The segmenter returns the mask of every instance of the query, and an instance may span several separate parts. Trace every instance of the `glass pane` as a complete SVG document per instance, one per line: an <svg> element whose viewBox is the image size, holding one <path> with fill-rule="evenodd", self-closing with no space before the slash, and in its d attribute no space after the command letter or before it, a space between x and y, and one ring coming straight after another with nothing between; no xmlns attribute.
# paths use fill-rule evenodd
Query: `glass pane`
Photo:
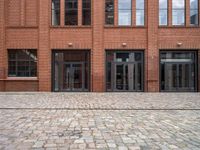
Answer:
<svg viewBox="0 0 200 150"><path fill-rule="evenodd" d="M190 0L190 8L193 9L198 9L198 0Z"/></svg>
<svg viewBox="0 0 200 150"><path fill-rule="evenodd" d="M137 10L136 13L136 25L144 25L144 10Z"/></svg>
<svg viewBox="0 0 200 150"><path fill-rule="evenodd" d="M190 24L193 25L198 25L198 10L191 10L190 13Z"/></svg>
<svg viewBox="0 0 200 150"><path fill-rule="evenodd" d="M131 25L131 10L119 10L119 23L117 24L122 25Z"/></svg>
<svg viewBox="0 0 200 150"><path fill-rule="evenodd" d="M171 21L173 21L173 25L184 25L185 23L185 11L183 10L173 10L172 14L173 16L172 15L173 20Z"/></svg>
<svg viewBox="0 0 200 150"><path fill-rule="evenodd" d="M118 0L118 9L125 9L125 10L133 8L131 6L131 0Z"/></svg>
<svg viewBox="0 0 200 150"><path fill-rule="evenodd" d="M144 9L144 0L136 0L136 9Z"/></svg>
<svg viewBox="0 0 200 150"><path fill-rule="evenodd" d="M115 88L118 90L123 90L124 88L124 66L122 65L116 65L116 84L115 82L116 86Z"/></svg>
<svg viewBox="0 0 200 150"><path fill-rule="evenodd" d="M60 0L52 0L52 25L60 25Z"/></svg>
<svg viewBox="0 0 200 150"><path fill-rule="evenodd" d="M185 0L172 0L172 8L174 9L178 9L176 8L180 9L184 9L185 7Z"/></svg>
<svg viewBox="0 0 200 150"><path fill-rule="evenodd" d="M65 0L65 25L78 25L78 1L76 0Z"/></svg>
<svg viewBox="0 0 200 150"><path fill-rule="evenodd" d="M168 0L159 0L159 9L167 9L168 7Z"/></svg>
<svg viewBox="0 0 200 150"><path fill-rule="evenodd" d="M167 10L159 10L159 25L167 25L167 21L168 17L167 19L168 13L167 15Z"/></svg>
<svg viewBox="0 0 200 150"><path fill-rule="evenodd" d="M70 64L65 64L64 66L64 70L63 77L64 75L63 80L64 78L63 83L63 89L66 90L70 90L71 87L70 82L71 84L70 80L71 82L70 76L71 78L70 73L70 68L71 68Z"/></svg>
<svg viewBox="0 0 200 150"><path fill-rule="evenodd" d="M106 0L105 9L105 23L108 25L113 25L114 23L114 0Z"/></svg>
<svg viewBox="0 0 200 150"><path fill-rule="evenodd" d="M82 15L82 24L85 25L91 25L91 0L83 0L82 3L83 5L82 12L83 10Z"/></svg>
<svg viewBox="0 0 200 150"><path fill-rule="evenodd" d="M83 68L82 64L72 64L73 75L71 76L73 77L72 82L73 86L72 84L72 89L82 89L83 83L83 79L84 73L82 68Z"/></svg>

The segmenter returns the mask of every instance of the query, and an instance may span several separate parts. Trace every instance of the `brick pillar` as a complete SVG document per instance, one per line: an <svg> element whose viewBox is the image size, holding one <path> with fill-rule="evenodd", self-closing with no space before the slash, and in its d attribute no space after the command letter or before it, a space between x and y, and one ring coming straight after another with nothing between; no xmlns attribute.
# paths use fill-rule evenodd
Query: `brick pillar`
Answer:
<svg viewBox="0 0 200 150"><path fill-rule="evenodd" d="M5 67L6 69L5 65L6 66L5 61L7 54L6 56L5 43L5 17L4 19L5 15L4 13L5 11L5 2L4 0L0 0L0 79L6 78L5 77ZM0 81L0 91L4 91L5 90L5 86L3 81Z"/></svg>
<svg viewBox="0 0 200 150"><path fill-rule="evenodd" d="M118 24L118 0L114 0L114 25L117 26Z"/></svg>
<svg viewBox="0 0 200 150"><path fill-rule="evenodd" d="M168 25L171 26L172 26L172 0L168 0Z"/></svg>
<svg viewBox="0 0 200 150"><path fill-rule="evenodd" d="M78 25L81 26L82 24L82 0L79 0L78 3Z"/></svg>
<svg viewBox="0 0 200 150"><path fill-rule="evenodd" d="M150 92L158 92L159 90L159 57L158 42L157 44L158 38L157 36L158 32L158 5L157 0L152 0L147 2L148 12L148 30L147 32L148 36L147 57L147 90Z"/></svg>
<svg viewBox="0 0 200 150"><path fill-rule="evenodd" d="M21 26L24 26L25 24L25 0L21 0L21 4L20 7L21 5L20 10L21 14L20 12L21 20Z"/></svg>
<svg viewBox="0 0 200 150"><path fill-rule="evenodd" d="M63 26L65 25L65 0L60 0L60 25Z"/></svg>
<svg viewBox="0 0 200 150"><path fill-rule="evenodd" d="M200 92L200 50L198 50L198 79L197 77L198 81L198 92Z"/></svg>
<svg viewBox="0 0 200 150"><path fill-rule="evenodd" d="M93 0L93 9L94 7L93 11L93 50L91 55L92 59L91 65L92 67L92 91L97 92L101 92L105 91L105 70L104 66L105 62L105 54L103 39L104 21L104 10L105 4L104 6L104 1L100 0Z"/></svg>
<svg viewBox="0 0 200 150"><path fill-rule="evenodd" d="M38 63L39 71L38 75L39 79L39 91L51 91L51 53L49 43L49 29L50 21L49 23L50 18L49 14L51 6L50 8L50 5L49 0L43 0L38 2L40 7L39 11L39 42L38 59Z"/></svg>
<svg viewBox="0 0 200 150"><path fill-rule="evenodd" d="M186 17L185 23L188 28L190 25L190 0L186 0L185 5L186 10L185 8L186 12L185 10L185 19Z"/></svg>
<svg viewBox="0 0 200 150"><path fill-rule="evenodd" d="M132 0L132 26L136 26L136 0Z"/></svg>

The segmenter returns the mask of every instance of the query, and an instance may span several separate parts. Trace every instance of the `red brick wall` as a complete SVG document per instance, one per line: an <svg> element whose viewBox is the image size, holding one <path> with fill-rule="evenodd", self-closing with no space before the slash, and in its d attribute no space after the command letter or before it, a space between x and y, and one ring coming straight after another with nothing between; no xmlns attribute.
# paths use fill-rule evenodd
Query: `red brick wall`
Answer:
<svg viewBox="0 0 200 150"><path fill-rule="evenodd" d="M52 49L91 49L91 91L95 91L100 92L105 91L105 49L120 49L125 50L129 49L144 50L145 54L145 91L150 91L154 92L159 91L159 49L200 49L200 27L189 27L189 8L186 9L186 27L172 27L171 7L172 5L170 1L168 14L169 27L158 27L158 0L146 0L145 25L144 27L135 27L135 22L133 21L133 26L129 27L117 27L118 17L118 10L115 9L115 25L112 28L104 25L105 18L104 9L104 0L92 0L92 26L88 27L81 26L82 18L81 3L79 3L79 13L78 26L76 27L64 27L64 5L61 6L61 26L57 27L51 27L51 0L0 0L0 68L4 73L0 77L0 91L4 90L18 90L13 88L12 85L17 84L19 86L19 90L24 90L21 86L26 87L25 89L30 90L51 91L51 53ZM38 81L36 89L36 82L11 81L7 80L7 49L12 49L29 48L38 50ZM177 42L181 42L182 46L177 48ZM135 21L135 11L134 8L132 17ZM122 43L126 43L127 47L122 47ZM117 0L115 0L115 8L117 7ZM135 0L133 0L133 9L135 6ZM72 47L69 47L69 43L73 43ZM200 66L200 56L199 58L199 68ZM199 69L199 77L200 75L200 67ZM199 82L199 90L200 88L200 80Z"/></svg>

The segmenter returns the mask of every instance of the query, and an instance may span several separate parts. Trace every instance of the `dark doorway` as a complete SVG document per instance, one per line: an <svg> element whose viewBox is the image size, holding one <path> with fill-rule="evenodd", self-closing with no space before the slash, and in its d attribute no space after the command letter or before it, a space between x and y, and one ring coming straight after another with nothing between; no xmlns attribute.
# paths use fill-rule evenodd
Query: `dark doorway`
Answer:
<svg viewBox="0 0 200 150"><path fill-rule="evenodd" d="M143 53L141 52L132 52L128 51L122 52L117 52L107 51L106 60L107 61L106 66L106 85L107 91L143 91L143 78L144 74L143 57Z"/></svg>
<svg viewBox="0 0 200 150"><path fill-rule="evenodd" d="M53 54L53 91L64 91L68 92L73 91L89 91L89 78L90 74L89 63L90 58L89 57L89 52L87 51L54 51Z"/></svg>
<svg viewBox="0 0 200 150"><path fill-rule="evenodd" d="M197 58L196 52L179 52L173 51L175 52L170 52L162 51L160 55L160 59L161 67L160 69L161 73L161 91L174 91L188 92L192 92L197 91L197 87L196 83L197 79Z"/></svg>

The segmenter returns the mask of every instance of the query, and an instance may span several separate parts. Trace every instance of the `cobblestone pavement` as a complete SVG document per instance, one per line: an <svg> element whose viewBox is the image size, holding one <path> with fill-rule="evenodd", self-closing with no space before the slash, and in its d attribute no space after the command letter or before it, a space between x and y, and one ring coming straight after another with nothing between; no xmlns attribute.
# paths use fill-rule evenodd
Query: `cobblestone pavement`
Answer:
<svg viewBox="0 0 200 150"><path fill-rule="evenodd" d="M197 93L183 93L179 94L175 93L142 93L64 93L0 93L0 149L16 150L17 149L21 150L32 149L40 150L45 149L91 149L99 149L103 150L107 149L116 150L151 150L163 149L200 150L200 95Z"/></svg>

